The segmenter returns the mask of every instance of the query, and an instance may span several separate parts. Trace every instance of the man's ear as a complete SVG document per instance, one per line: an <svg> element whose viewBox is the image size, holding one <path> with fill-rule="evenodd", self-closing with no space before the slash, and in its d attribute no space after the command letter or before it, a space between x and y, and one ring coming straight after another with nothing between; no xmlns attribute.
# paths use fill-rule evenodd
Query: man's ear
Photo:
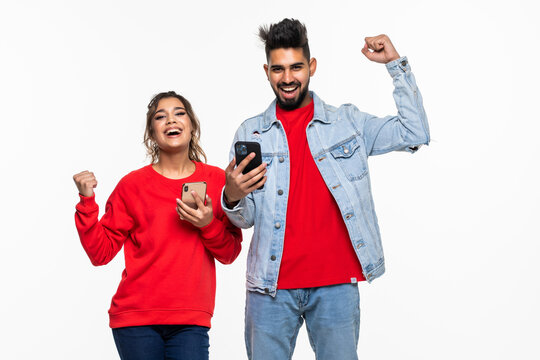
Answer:
<svg viewBox="0 0 540 360"><path fill-rule="evenodd" d="M312 57L309 62L310 77L311 77L315 74L317 65L317 61L316 58Z"/></svg>
<svg viewBox="0 0 540 360"><path fill-rule="evenodd" d="M265 64L263 66L265 74L266 74L267 80L269 80L268 70L268 66L269 65Z"/></svg>

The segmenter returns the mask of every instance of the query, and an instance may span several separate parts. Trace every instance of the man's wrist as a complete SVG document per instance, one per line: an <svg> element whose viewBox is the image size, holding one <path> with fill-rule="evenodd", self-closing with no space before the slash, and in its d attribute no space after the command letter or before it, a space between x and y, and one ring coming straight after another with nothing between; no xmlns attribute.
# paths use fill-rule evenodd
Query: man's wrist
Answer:
<svg viewBox="0 0 540 360"><path fill-rule="evenodd" d="M228 200L227 196L225 191L223 192L223 196L224 202L225 204L228 209L233 209L239 202L239 200L237 201L232 202Z"/></svg>
<svg viewBox="0 0 540 360"><path fill-rule="evenodd" d="M411 70L408 60L406 56L403 56L390 62L385 65L389 73L393 78L400 75L404 73L410 72Z"/></svg>

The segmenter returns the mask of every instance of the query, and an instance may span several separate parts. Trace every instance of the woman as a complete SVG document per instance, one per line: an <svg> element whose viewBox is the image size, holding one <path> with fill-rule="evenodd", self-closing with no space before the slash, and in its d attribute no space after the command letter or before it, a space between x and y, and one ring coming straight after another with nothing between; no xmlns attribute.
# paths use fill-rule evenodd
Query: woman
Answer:
<svg viewBox="0 0 540 360"><path fill-rule="evenodd" d="M121 359L208 359L208 332L214 307L215 291L215 269L214 258L225 264L231 263L239 254L241 247L241 232L229 222L218 203L213 208L212 199L219 199L225 180L224 171L201 162L207 159L199 144L200 133L198 120L189 102L183 97L172 91L156 95L149 103L144 141L152 160L151 164L130 173L120 180L107 202L104 216L98 221L98 207L95 201L93 189L98 185L93 173L85 170L73 177L80 194L80 201L76 207L75 221L82 245L94 266L107 264L124 245L125 270L109 311L111 328ZM179 199L184 183L201 182L207 183L207 196L203 199L191 192L197 208L192 208Z"/></svg>

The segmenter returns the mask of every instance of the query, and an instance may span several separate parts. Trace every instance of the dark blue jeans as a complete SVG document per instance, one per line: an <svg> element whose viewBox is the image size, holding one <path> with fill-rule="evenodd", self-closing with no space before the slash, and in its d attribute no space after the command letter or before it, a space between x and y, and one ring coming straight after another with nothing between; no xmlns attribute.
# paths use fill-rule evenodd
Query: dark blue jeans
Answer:
<svg viewBox="0 0 540 360"><path fill-rule="evenodd" d="M209 328L200 326L190 325L153 325L149 326L139 326L116 328L112 330L117 349L122 360L204 360L208 360L209 356L209 338L208 334Z"/></svg>

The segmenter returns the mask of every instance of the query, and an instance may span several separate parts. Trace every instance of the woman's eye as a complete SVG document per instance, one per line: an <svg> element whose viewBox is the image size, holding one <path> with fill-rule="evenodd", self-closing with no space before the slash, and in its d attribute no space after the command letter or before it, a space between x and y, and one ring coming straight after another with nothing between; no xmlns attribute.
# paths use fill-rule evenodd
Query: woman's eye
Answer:
<svg viewBox="0 0 540 360"><path fill-rule="evenodd" d="M182 116L186 114L185 112L180 112L176 113L176 116Z"/></svg>
<svg viewBox="0 0 540 360"><path fill-rule="evenodd" d="M155 119L156 120L160 120L166 117L163 115L158 115L160 116L156 116Z"/></svg>

